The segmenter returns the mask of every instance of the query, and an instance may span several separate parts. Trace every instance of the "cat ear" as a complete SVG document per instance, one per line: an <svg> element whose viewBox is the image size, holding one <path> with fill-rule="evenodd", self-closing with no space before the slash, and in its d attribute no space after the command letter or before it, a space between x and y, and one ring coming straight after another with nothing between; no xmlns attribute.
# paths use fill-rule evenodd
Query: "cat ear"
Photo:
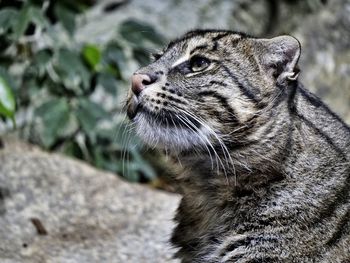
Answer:
<svg viewBox="0 0 350 263"><path fill-rule="evenodd" d="M256 45L257 51L260 62L268 73L276 79L277 83L282 83L288 80L296 80L299 74L299 70L297 66L301 51L300 43L296 38L289 36L281 36L270 39L256 39Z"/></svg>

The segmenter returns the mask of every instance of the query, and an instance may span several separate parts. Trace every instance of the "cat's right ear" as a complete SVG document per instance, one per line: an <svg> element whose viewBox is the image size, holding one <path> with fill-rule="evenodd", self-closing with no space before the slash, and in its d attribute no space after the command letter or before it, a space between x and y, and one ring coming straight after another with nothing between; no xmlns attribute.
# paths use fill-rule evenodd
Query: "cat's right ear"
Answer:
<svg viewBox="0 0 350 263"><path fill-rule="evenodd" d="M299 42L295 37L284 35L286 36L281 36L270 39L256 39L254 44L258 58L259 62L263 65L264 70L271 76L276 79L276 83L283 83L287 80L296 80L299 74L299 70L297 65L300 55L301 51L301 47Z"/></svg>

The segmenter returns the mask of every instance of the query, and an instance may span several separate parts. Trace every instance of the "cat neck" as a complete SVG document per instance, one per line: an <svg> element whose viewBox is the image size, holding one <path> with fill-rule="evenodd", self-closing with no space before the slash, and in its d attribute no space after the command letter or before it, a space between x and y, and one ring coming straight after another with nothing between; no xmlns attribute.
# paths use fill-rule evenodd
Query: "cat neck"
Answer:
<svg viewBox="0 0 350 263"><path fill-rule="evenodd" d="M347 145L350 140L349 128L342 122L338 120L334 114L330 112L328 108L315 97L306 91L298 84L293 91L280 102L274 110L279 115L273 119L272 124L261 130L260 134L265 134L253 143L245 146L240 145L236 148L234 144L226 150L218 148L217 153L220 159L213 153L188 153L179 157L181 162L185 169L178 177L179 182L183 182L185 192L193 193L192 196L201 196L205 195L209 198L221 201L238 198L243 196L256 195L262 196L266 194L269 188L275 184L286 183L297 180L309 183L319 181L318 174L324 174L323 168L326 164L333 168L332 172L326 172L330 178L339 174L344 174L343 167L346 167L350 159L350 145ZM308 160L313 160L313 173L305 175L306 171L301 175L299 170L308 165ZM321 129L322 124L318 116L331 116L322 121L330 123L328 127ZM339 149L349 149L343 152ZM265 132L268 128L270 133Z"/></svg>

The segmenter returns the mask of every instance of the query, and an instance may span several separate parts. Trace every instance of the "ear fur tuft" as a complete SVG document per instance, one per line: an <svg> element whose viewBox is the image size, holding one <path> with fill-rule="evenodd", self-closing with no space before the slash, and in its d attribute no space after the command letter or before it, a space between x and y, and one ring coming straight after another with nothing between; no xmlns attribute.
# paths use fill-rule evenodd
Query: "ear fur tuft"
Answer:
<svg viewBox="0 0 350 263"><path fill-rule="evenodd" d="M285 36L280 36L270 39L256 39L256 46L258 53L258 58L267 72L276 79L277 83L282 83L288 80L296 80L299 74L299 70L297 66L301 51L300 43L297 39L291 36L283 35Z"/></svg>

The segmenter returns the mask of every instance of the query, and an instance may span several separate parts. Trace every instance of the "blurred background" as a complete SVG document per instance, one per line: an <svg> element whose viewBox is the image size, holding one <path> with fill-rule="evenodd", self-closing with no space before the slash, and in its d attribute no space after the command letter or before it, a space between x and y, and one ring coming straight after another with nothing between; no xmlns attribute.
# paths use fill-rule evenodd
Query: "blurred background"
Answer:
<svg viewBox="0 0 350 263"><path fill-rule="evenodd" d="M162 48L168 41L191 29L198 28L223 28L241 31L260 37L270 37L282 34L290 34L298 38L302 44L301 79L305 86L321 97L350 125L350 0L146 0L0 0L0 136L12 135L51 151L58 152L83 160L99 168L113 172L132 182L150 183L154 186L171 190L166 181L172 170L162 153L145 148L130 130L123 111L123 107L132 71L150 62L150 53Z"/></svg>

